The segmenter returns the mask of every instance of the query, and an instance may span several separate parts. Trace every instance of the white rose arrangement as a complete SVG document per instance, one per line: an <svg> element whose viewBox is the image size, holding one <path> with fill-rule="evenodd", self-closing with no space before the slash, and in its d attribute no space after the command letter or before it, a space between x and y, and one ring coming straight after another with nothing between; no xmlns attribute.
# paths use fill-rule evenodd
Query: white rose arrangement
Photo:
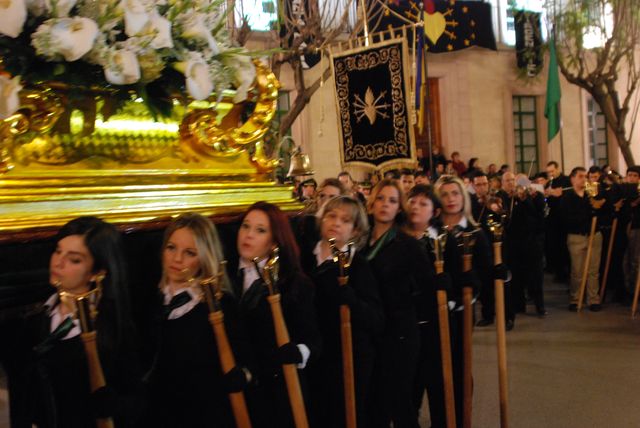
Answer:
<svg viewBox="0 0 640 428"><path fill-rule="evenodd" d="M0 0L0 67L19 80L0 75L0 93L11 90L11 99L0 99L0 119L13 114L16 94L21 88L20 81L28 85L51 81L56 81L79 87L99 86L128 93L125 97L138 96L144 98L149 107L158 106L174 94L186 91L193 100L204 100L216 93L220 98L225 89L236 89L235 102L243 102L255 78L255 68L245 48L233 47L226 26L225 0Z"/></svg>

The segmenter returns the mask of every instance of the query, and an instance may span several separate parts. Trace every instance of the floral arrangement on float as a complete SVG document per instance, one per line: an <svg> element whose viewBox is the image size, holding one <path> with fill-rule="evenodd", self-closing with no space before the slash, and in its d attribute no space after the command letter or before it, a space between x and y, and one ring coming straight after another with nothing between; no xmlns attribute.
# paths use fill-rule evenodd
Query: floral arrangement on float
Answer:
<svg viewBox="0 0 640 428"><path fill-rule="evenodd" d="M144 101L152 115L170 116L177 93L187 101L209 99L214 95L218 101L226 89L235 89L234 102L238 103L246 99L256 77L256 70L250 54L244 48L234 47L226 28L227 14L224 0L0 0L0 71L5 70L0 76L0 120L10 117L20 106L19 91L23 88L55 87L64 89L66 99L80 98L90 90L100 92L104 100L103 113L107 110L114 112L126 102L135 99Z"/></svg>

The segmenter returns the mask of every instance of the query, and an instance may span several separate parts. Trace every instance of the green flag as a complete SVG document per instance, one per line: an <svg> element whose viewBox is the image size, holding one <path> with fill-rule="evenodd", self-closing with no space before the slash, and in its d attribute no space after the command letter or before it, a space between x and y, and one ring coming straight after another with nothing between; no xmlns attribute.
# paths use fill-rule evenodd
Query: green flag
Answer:
<svg viewBox="0 0 640 428"><path fill-rule="evenodd" d="M561 92L554 38L550 38L549 43L549 50L550 56L546 98L544 114L548 121L548 141L550 142L558 133L560 129L560 106Z"/></svg>

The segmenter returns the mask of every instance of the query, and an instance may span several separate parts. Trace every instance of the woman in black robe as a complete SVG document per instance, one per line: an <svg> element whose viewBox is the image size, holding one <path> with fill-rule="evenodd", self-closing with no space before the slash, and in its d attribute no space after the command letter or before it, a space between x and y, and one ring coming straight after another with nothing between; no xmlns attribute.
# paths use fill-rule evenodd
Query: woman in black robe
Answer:
<svg viewBox="0 0 640 428"><path fill-rule="evenodd" d="M395 428L415 427L415 410L412 400L413 385L420 344L418 321L418 309L425 306L422 302L432 300L435 294L433 266L423 246L400 229L406 214L404 194L395 180L385 179L378 183L371 193L368 204L368 210L373 219L373 225L364 250L380 289L386 321L385 327L376 347L376 359L372 387L372 397L369 414L372 427L388 427L392 421Z"/></svg>
<svg viewBox="0 0 640 428"><path fill-rule="evenodd" d="M345 426L345 407L341 334L340 305L348 305L351 315L351 321L357 426L366 427L366 403L375 356L374 338L382 331L384 317L377 284L367 261L357 249L362 245L368 231L368 220L360 202L346 196L339 196L328 201L317 214L321 238L316 244L314 249L302 255L303 267L315 284L315 304L323 346L322 354L310 365L308 374L312 421L313 427L332 427L339 428ZM348 271L348 283L344 286L338 285L339 266L333 259L329 238L336 238L335 247L342 252L347 252L352 261Z"/></svg>
<svg viewBox="0 0 640 428"><path fill-rule="evenodd" d="M216 229L212 222L199 214L187 213L178 217L166 230L162 250L163 273L159 288L156 316L156 344L157 348L153 365L147 377L150 402L148 415L144 426L163 427L235 427L227 393L241 391L250 380L250 371L238 365L224 375L220 363L219 351L209 319L209 308L202 298L199 281L213 277L220 273L221 288L223 292L220 302L227 334L237 364L243 362L247 354L238 322L237 306L231 293L228 278L225 271L219 272L223 254Z"/></svg>
<svg viewBox="0 0 640 428"><path fill-rule="evenodd" d="M43 306L27 317L18 347L21 358L22 367L12 382L12 410L11 419L13 427L50 427L79 428L96 427L96 418L113 418L116 427L135 426L140 405L140 373L129 307L120 234L113 226L95 217L81 217L71 221L61 228L56 238L56 247L50 262L50 283L57 287L58 291L76 295L84 294L101 284L101 297L98 303L95 324L97 332L97 349L107 386L91 391L87 359L81 337L80 323L75 316L75 307L66 301L61 303L58 293L53 293Z"/></svg>
<svg viewBox="0 0 640 428"><path fill-rule="evenodd" d="M247 398L253 427L289 428L294 426L292 412L282 370L282 364L296 364L303 394L305 390L305 366L320 354L321 339L318 331L313 300L314 289L312 283L301 269L299 251L286 215L274 205L266 202L258 202L251 206L242 218L237 240L239 259L236 266L232 268L237 273L233 289L239 300L239 314L252 350L252 372L254 379L247 393ZM275 286L280 291L283 316L291 341L281 346L277 346L270 304L267 300L268 290L258 270L262 271L270 254L276 246L279 250L279 278Z"/></svg>

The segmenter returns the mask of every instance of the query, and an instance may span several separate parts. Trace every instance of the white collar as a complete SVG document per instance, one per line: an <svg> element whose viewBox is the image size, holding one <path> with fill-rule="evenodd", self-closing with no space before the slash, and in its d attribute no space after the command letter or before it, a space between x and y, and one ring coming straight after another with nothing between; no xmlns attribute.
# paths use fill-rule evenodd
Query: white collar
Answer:
<svg viewBox="0 0 640 428"><path fill-rule="evenodd" d="M50 333L54 332L67 318L72 318L74 326L62 340L67 340L75 337L81 334L81 332L79 320L73 318L73 314L70 313L63 316L60 310L61 305L58 294L54 293L44 304L45 307L50 319L50 325L49 329Z"/></svg>
<svg viewBox="0 0 640 428"><path fill-rule="evenodd" d="M323 263L327 261L333 261L333 255L331 254L322 260L321 255L321 247L322 241L318 241L318 242L314 248L313 253L316 258L317 266L319 266ZM353 251L355 250L353 246L350 247L346 244L340 248L340 252L345 252L350 251L349 255L351 256Z"/></svg>
<svg viewBox="0 0 640 428"><path fill-rule="evenodd" d="M169 286L165 286L163 290L164 300L164 306L168 305L173 297L177 295L185 292L189 294L191 298L191 300L184 304L172 310L168 315L167 319L171 320L179 318L192 310L201 300L202 296L201 292L194 287L189 286L178 289L173 295Z"/></svg>
<svg viewBox="0 0 640 428"><path fill-rule="evenodd" d="M260 275L257 270L254 263L250 261L240 258L239 263L238 270L244 269L243 282L243 294L256 280L260 279ZM258 266L261 270L266 264L267 258L265 258L258 262Z"/></svg>

